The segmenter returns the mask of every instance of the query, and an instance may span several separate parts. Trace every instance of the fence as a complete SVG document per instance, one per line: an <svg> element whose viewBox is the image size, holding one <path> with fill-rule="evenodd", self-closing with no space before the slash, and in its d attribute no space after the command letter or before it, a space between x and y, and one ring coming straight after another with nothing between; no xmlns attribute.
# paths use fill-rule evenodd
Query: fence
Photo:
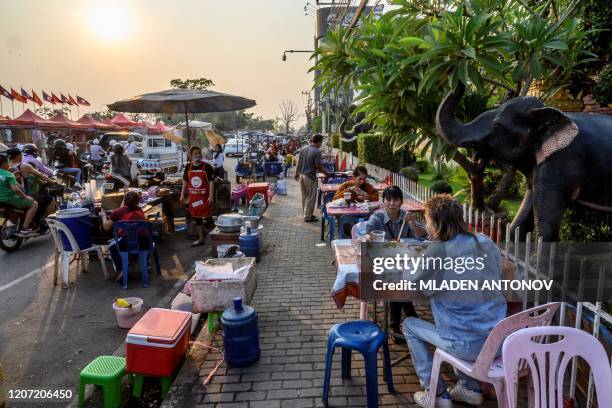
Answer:
<svg viewBox="0 0 612 408"><path fill-rule="evenodd" d="M543 258L543 240L530 232L525 234L523 245L519 245L521 233L518 227L512 232L507 220L490 213L473 208L464 203L463 208L464 218L471 231L485 234L499 245L503 257L515 265L519 274L525 279L536 278L547 278L543 271L542 265L552 265L552 254L549 260ZM365 165L369 174L381 180L385 180L401 188L405 196L420 202L425 202L435 194L430 189L406 178L399 174L369 163ZM591 334L599 339L603 321L612 328L612 316L604 310L602 302L572 302L575 306L575 319L573 326L579 329L583 329L583 317L588 317L585 309L593 314L593 321ZM586 408L593 407L593 377L589 369L586 376L578 376L578 360L574 358L571 365L569 396L575 400L577 386L581 380L588 378L586 390L582 389L586 397ZM560 310L559 325L565 325L569 323L568 312L570 303L562 302ZM354 156L345 152L347 168L351 168L358 163ZM523 308L527 307L527 299L523 298ZM554 243L550 248L554 252ZM521 254L521 247L525 248ZM536 299L536 306L540 299ZM600 281L600 286L605 283Z"/></svg>

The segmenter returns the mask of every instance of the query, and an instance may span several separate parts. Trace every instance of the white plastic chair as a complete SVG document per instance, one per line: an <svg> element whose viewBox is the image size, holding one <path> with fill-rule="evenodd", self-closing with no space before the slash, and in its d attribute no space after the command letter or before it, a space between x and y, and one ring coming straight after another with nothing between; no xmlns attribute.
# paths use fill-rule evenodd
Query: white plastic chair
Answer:
<svg viewBox="0 0 612 408"><path fill-rule="evenodd" d="M63 288L68 288L69 282L69 273L71 258L74 255L77 262L77 272L79 269L79 262L81 267L81 272L86 272L86 258L82 255L95 250L98 254L98 257L101 263L105 278L109 278L108 272L104 260L103 255L102 246L98 245L93 245L88 248L81 248L70 230L65 224L60 221L51 219L47 219L47 224L49 227L55 243L54 276L53 284L57 287L57 278L59 270L59 265L61 265L62 285ZM64 250L60 233L61 232L65 234L69 242L72 249L72 251Z"/></svg>
<svg viewBox="0 0 612 408"><path fill-rule="evenodd" d="M496 392L499 408L506 408L504 369L501 358L496 358L497 352L508 335L520 329L531 327L551 325L550 324L561 303L550 303L526 310L503 319L493 328L475 362L464 360L454 356L447 352L438 348L435 352L433 361L430 386L430 390L436 390L441 364L445 362L450 364L460 371L473 378L493 385ZM430 398L430 408L434 408L435 398ZM527 371L523 370L522 375L526 375Z"/></svg>
<svg viewBox="0 0 612 408"><path fill-rule="evenodd" d="M502 354L506 384L507 406L513 408L517 406L517 389L519 366L521 361L525 361L530 370L531 376L531 384L535 392L535 408L563 408L563 386L566 370L574 357L582 357L590 367L592 373L599 407L612 407L612 372L607 354L603 346L596 338L584 331L570 327L554 326L536 327L519 330L509 336L503 344ZM537 341L545 336L559 336L557 341L545 343Z"/></svg>

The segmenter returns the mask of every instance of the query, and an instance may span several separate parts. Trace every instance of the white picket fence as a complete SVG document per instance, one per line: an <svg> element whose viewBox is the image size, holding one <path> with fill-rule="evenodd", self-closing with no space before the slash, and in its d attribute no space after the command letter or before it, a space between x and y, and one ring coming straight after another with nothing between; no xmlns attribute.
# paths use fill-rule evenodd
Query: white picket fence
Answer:
<svg viewBox="0 0 612 408"><path fill-rule="evenodd" d="M542 240L530 232L525 235L525 241L519 245L520 231L517 227L513 234L510 229L510 225L506 220L484 211L480 211L463 203L464 217L471 231L484 234L497 243L501 250L503 257L515 264L518 270L522 272L525 279L546 278L541 270L540 265L548 265L548 260L542 260ZM366 163L368 174L375 177L379 180L386 180L399 187L404 192L404 196L423 203L430 199L434 194L430 189L406 178L402 175L372 164ZM576 310L573 326L582 330L583 317L585 309L593 313L593 326L591 334L598 339L603 321L607 322L608 326L612 326L612 316L602 308L602 302L593 303L587 302L574 302ZM574 357L571 368L570 391L570 397L575 398L578 379L578 363ZM593 406L593 377L589 370L586 407L589 408ZM560 309L559 325L568 325L567 311L568 303L563 302ZM350 169L359 164L358 159L349 153L344 153L346 160L346 168ZM526 297L523 301L523 309L528 305ZM511 241L515 244L511 250ZM339 150L333 149L337 155ZM520 248L524 248L521 254Z"/></svg>

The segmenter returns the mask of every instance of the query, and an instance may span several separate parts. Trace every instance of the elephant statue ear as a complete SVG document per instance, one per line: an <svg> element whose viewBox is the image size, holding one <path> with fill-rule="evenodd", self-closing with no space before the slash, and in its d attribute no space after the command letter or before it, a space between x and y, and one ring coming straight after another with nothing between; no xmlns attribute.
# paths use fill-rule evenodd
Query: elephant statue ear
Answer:
<svg viewBox="0 0 612 408"><path fill-rule="evenodd" d="M542 142L558 134L568 128L575 128L571 132L575 131L574 138L578 132L578 126L564 113L558 109L550 107L539 108L531 109L528 113L530 120L533 125L533 128L539 136Z"/></svg>
<svg viewBox="0 0 612 408"><path fill-rule="evenodd" d="M568 116L558 109L549 107L545 107L530 110L528 114L538 139L541 144L539 148L536 152L536 161L538 165L555 152L569 146L573 141L579 132L578 126Z"/></svg>

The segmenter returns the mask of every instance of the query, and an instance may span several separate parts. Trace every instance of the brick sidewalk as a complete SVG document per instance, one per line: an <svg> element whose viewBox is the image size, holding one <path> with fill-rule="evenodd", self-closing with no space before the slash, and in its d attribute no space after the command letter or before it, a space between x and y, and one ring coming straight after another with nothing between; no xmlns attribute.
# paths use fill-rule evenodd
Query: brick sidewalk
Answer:
<svg viewBox="0 0 612 408"><path fill-rule="evenodd" d="M261 262L257 264L257 288L252 305L258 313L261 351L261 359L249 368L230 368L224 363L208 386L201 383L220 358L220 354L198 350L192 352L186 361L162 407L242 407L246 408L267 407L322 407L321 397L328 330L333 324L358 318L358 301L350 299L344 309L337 309L329 294L335 275L330 246L318 247L320 223L304 224L302 220L298 185L291 179L288 184L288 195L275 197L264 217L264 244ZM352 407L365 406L365 376L362 359L354 353L353 379L341 380L339 353L335 353L328 406L337 407ZM386 407L413 406L412 393L421 389L409 358L392 368L396 394L389 394L382 378L382 355L379 359L379 404ZM392 360L407 354L406 345L392 346ZM203 327L198 341L208 342L207 329ZM217 334L213 345L222 347L221 335Z"/></svg>

